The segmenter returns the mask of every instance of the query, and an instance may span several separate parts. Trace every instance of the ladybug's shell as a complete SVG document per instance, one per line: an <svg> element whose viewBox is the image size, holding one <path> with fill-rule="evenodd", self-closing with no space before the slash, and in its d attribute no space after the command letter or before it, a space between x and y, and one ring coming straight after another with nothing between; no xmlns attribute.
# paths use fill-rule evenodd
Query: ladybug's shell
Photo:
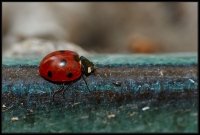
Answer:
<svg viewBox="0 0 200 135"><path fill-rule="evenodd" d="M82 74L80 61L79 56L76 52L71 51L67 50L64 50L60 51L56 51L51 53L44 57L42 61L40 62L39 71L40 76L41 76L47 80L54 83L70 83L70 82L78 80Z"/></svg>

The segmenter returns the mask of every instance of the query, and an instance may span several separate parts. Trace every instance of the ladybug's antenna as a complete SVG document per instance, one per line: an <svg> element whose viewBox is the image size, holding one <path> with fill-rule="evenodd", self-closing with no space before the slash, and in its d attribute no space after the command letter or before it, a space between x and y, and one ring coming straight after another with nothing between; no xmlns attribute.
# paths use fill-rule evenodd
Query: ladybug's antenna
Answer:
<svg viewBox="0 0 200 135"><path fill-rule="evenodd" d="M86 85L89 92L90 92L90 90L87 83L86 79L83 74L82 77Z"/></svg>

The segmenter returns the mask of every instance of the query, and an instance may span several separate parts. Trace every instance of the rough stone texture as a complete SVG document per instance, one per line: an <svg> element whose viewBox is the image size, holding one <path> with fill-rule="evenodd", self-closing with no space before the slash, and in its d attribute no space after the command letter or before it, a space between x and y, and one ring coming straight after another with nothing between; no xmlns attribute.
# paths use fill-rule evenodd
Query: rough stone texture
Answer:
<svg viewBox="0 0 200 135"><path fill-rule="evenodd" d="M167 55L105 55L91 56L88 58L92 60L97 67L96 75L92 75L87 78L87 80L90 90L88 91L84 81L81 79L74 83L65 93L65 101L93 101L98 102L105 101L120 102L125 100L144 99L167 99L179 97L187 97L196 96L198 87L197 78L197 54L171 54ZM3 63L2 72L3 80L2 78L3 101L6 102L9 98L18 99L22 99L28 103L35 101L48 102L52 99L52 93L60 87L45 80L38 75L38 68L39 58L34 61L25 60L17 61L4 59ZM57 100L63 100L61 97ZM19 65L20 61L22 65Z"/></svg>
<svg viewBox="0 0 200 135"><path fill-rule="evenodd" d="M18 59L3 59L2 73L3 77L2 90L2 132L6 133L15 132L37 132L50 133L83 132L142 132L198 132L198 112L197 65L197 54L168 54L166 55L97 55L88 57L98 67L96 76L90 76L86 79L91 90L89 93L83 81L80 80L73 84L71 88L65 92L65 100L61 94L56 95L54 103L52 100L52 92L59 87L42 79L37 72L39 62L41 58L29 59L30 58Z"/></svg>

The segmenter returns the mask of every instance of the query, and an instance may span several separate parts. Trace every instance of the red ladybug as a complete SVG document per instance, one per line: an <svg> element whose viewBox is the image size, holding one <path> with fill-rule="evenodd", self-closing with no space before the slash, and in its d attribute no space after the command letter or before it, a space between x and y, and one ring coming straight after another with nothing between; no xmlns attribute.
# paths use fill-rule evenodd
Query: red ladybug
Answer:
<svg viewBox="0 0 200 135"><path fill-rule="evenodd" d="M60 50L51 53L44 57L42 61L40 62L39 71L40 76L49 81L56 84L62 84L62 88L57 91L53 94L53 101L54 99L55 94L62 91L64 97L64 84L72 84L72 83L77 81L78 80L82 77L86 84L89 91L89 89L87 83L84 77L84 75L87 76L91 75L95 70L94 64L91 62L86 58L82 56L80 58L79 55L77 53L69 50Z"/></svg>

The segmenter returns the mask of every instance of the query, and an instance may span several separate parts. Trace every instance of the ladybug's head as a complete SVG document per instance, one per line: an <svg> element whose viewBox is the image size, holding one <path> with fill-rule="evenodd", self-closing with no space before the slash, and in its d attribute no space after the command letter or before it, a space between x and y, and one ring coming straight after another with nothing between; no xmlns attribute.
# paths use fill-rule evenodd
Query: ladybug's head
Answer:
<svg viewBox="0 0 200 135"><path fill-rule="evenodd" d="M82 72L87 76L88 76L95 72L95 68L93 63L83 56L81 56L80 59L82 67Z"/></svg>

